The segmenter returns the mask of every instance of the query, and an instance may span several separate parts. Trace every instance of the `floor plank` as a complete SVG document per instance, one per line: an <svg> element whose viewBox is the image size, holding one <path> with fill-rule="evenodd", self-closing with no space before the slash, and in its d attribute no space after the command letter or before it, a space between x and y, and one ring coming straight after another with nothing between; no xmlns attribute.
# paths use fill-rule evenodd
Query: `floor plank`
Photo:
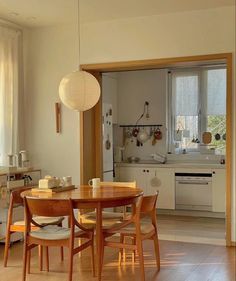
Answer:
<svg viewBox="0 0 236 281"><path fill-rule="evenodd" d="M188 216L158 215L158 225L160 238L164 240L179 241L184 242L203 243L217 245L226 245L225 238L225 219L219 218L195 217Z"/></svg>
<svg viewBox="0 0 236 281"><path fill-rule="evenodd" d="M151 241L144 242L145 267L146 281L236 281L236 277L235 266L236 260L235 256L236 252L236 247L229 248L222 246L218 246L199 244L168 241L160 241L161 263L161 271L157 274L154 256L153 246ZM104 266L102 274L102 280L107 281L122 280L126 281L135 280L139 280L139 270L138 259L134 265L129 259L119 268L117 260L118 255L116 250L112 249L106 249L105 254ZM27 276L27 281L37 281L41 280L54 281L62 281L67 280L67 257L64 262L60 262L60 253L58 248L50 248L50 272L39 272L38 265L37 250L34 250L32 256L32 274ZM9 263L9 267L3 269L3 245L0 245L0 281L21 281L22 267L22 242L13 244L10 250ZM77 255L74 261L74 269L73 280L95 281L96 279L92 277L89 251L84 253L81 258Z"/></svg>

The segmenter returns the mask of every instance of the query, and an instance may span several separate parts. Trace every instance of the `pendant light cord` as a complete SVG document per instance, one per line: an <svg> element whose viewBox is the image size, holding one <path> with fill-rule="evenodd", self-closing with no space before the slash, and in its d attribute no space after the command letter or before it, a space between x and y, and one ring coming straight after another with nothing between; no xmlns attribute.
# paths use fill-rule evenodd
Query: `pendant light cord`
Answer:
<svg viewBox="0 0 236 281"><path fill-rule="evenodd" d="M80 57L81 53L80 50L81 46L80 42L81 44L80 39L80 30L81 32L80 25L80 0L78 0L78 5L77 3L78 8L77 6L78 11L78 15L77 19L78 23L78 50L79 48L78 53L78 70L80 70Z"/></svg>

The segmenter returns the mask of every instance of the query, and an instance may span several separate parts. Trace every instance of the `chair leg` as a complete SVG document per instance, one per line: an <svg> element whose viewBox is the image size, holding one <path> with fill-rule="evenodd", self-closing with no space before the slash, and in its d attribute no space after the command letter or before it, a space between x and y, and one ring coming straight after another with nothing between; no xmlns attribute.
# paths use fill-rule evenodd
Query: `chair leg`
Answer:
<svg viewBox="0 0 236 281"><path fill-rule="evenodd" d="M27 244L25 240L23 250L23 272L22 281L25 281L26 279L26 275L27 259Z"/></svg>
<svg viewBox="0 0 236 281"><path fill-rule="evenodd" d="M70 247L69 248L69 279L67 280L72 281L73 265L73 259L74 253L73 255L74 244L72 240Z"/></svg>
<svg viewBox="0 0 236 281"><path fill-rule="evenodd" d="M142 243L141 239L137 239L137 245L139 258L140 272L141 277L141 281L145 281L145 277L144 264L143 249Z"/></svg>
<svg viewBox="0 0 236 281"><path fill-rule="evenodd" d="M65 260L64 259L64 255L63 246L61 246L60 249L61 261ZM62 222L58 225L61 227L62 227ZM68 229L69 227L69 220L68 222Z"/></svg>
<svg viewBox="0 0 236 281"><path fill-rule="evenodd" d="M64 254L63 247L60 247L61 261L65 260L64 259Z"/></svg>
<svg viewBox="0 0 236 281"><path fill-rule="evenodd" d="M40 244L38 247L39 262L39 270L42 271L43 269L43 248Z"/></svg>
<svg viewBox="0 0 236 281"><path fill-rule="evenodd" d="M10 231L7 231L6 236L5 242L4 257L4 267L7 267L8 256L10 244Z"/></svg>
<svg viewBox="0 0 236 281"><path fill-rule="evenodd" d="M91 259L92 263L92 269L93 277L95 277L95 269L94 254L94 245L92 242L91 249L91 254L92 256L91 257L92 261ZM102 260L103 262L103 258L102 256Z"/></svg>
<svg viewBox="0 0 236 281"><path fill-rule="evenodd" d="M102 237L101 250L101 271L102 271L104 260L104 254L105 248L104 244L104 240Z"/></svg>
<svg viewBox="0 0 236 281"><path fill-rule="evenodd" d="M27 259L28 263L28 267L27 265L28 269L27 273L30 274L31 262L31 250L28 250L28 258Z"/></svg>
<svg viewBox="0 0 236 281"><path fill-rule="evenodd" d="M159 272L160 270L160 258L159 243L158 236L156 235L153 237L155 250L156 262L158 270Z"/></svg>
<svg viewBox="0 0 236 281"><path fill-rule="evenodd" d="M47 245L46 247L46 269L48 273L49 271L49 250Z"/></svg>
<svg viewBox="0 0 236 281"><path fill-rule="evenodd" d="M120 248L119 253L119 264L120 266L123 258L124 250L123 248ZM124 236L122 233L120 236L120 243L122 243L123 245L124 241Z"/></svg>
<svg viewBox="0 0 236 281"><path fill-rule="evenodd" d="M123 248L122 251L122 253L123 263L127 262L126 261L126 249ZM125 243L125 236L123 236L123 240L122 243Z"/></svg>
<svg viewBox="0 0 236 281"><path fill-rule="evenodd" d="M136 251L137 250L133 250L132 255L132 263L135 263ZM132 237L132 244L135 245L136 245L136 237Z"/></svg>

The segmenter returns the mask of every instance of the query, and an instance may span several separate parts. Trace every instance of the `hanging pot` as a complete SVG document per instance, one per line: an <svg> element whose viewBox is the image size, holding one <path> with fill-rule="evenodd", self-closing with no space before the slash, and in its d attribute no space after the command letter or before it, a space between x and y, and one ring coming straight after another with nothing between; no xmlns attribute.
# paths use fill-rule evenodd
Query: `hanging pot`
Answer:
<svg viewBox="0 0 236 281"><path fill-rule="evenodd" d="M156 140L161 140L162 138L162 133L160 129L159 128L154 132L154 136Z"/></svg>
<svg viewBox="0 0 236 281"><path fill-rule="evenodd" d="M132 132L132 134L134 137L138 137L137 136L139 132L139 129L138 128L134 128Z"/></svg>
<svg viewBox="0 0 236 281"><path fill-rule="evenodd" d="M146 142L149 138L149 136L147 132L145 131L147 130L143 130L139 131L139 132L137 136L138 141L142 143Z"/></svg>

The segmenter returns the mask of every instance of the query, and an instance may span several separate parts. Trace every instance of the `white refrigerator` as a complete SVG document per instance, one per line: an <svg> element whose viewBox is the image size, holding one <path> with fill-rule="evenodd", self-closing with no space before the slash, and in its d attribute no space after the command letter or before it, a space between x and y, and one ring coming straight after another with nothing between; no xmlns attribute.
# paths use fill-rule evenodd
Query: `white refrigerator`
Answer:
<svg viewBox="0 0 236 281"><path fill-rule="evenodd" d="M113 140L112 119L112 105L107 103L103 103L102 110L103 133L103 181L113 181Z"/></svg>

